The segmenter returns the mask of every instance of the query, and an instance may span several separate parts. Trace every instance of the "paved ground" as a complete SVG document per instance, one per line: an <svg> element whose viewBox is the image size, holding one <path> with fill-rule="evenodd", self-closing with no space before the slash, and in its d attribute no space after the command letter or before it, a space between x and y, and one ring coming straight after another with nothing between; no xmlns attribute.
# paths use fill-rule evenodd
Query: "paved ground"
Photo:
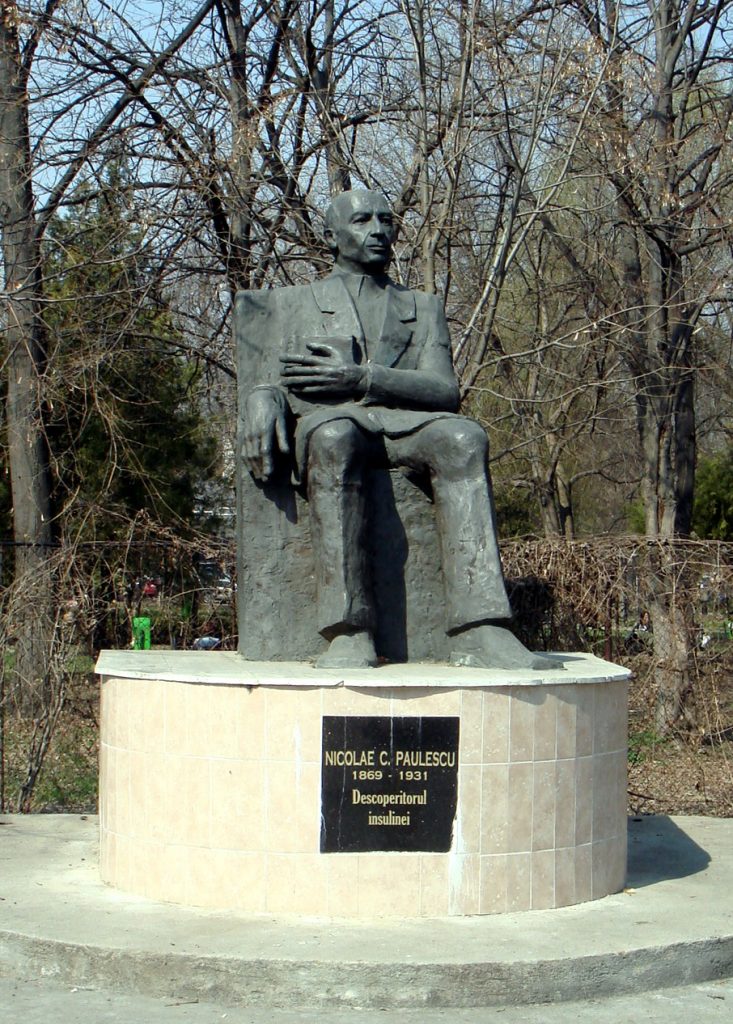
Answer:
<svg viewBox="0 0 733 1024"><path fill-rule="evenodd" d="M363 1020L364 1024L491 1024L555 1024L571 1020L683 1023L733 1019L733 990L728 980L733 974L733 819L648 817L630 822L628 888L621 894L563 910L459 919L363 922L245 916L162 904L110 889L100 882L97 867L97 820L91 816L0 816L0 1021L120 1022L162 1024L178 1020L193 1024L224 1019L243 1024L339 1024Z"/></svg>
<svg viewBox="0 0 733 1024"><path fill-rule="evenodd" d="M55 986L49 983L18 982L0 979L0 1016L4 1024L218 1024L223 1021L227 1024L569 1024L699 1024L728 1024L733 1018L733 981L727 980L618 998L531 1006L464 1010L338 1010L334 1011L253 1009L227 1007L205 1002L194 1003Z"/></svg>

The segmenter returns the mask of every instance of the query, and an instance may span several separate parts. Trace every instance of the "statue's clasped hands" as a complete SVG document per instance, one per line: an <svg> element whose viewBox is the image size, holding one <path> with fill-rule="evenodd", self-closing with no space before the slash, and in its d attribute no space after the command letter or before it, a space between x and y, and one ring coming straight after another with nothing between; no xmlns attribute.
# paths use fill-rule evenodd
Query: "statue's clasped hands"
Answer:
<svg viewBox="0 0 733 1024"><path fill-rule="evenodd" d="M366 390L366 368L353 360L353 338L331 336L311 340L299 339L299 343L308 350L305 354L291 353L281 356L281 381L286 390L301 394L315 394L352 396L363 395ZM256 480L268 480L273 474L278 453L288 455L290 450L287 426L287 404L283 393L275 386L263 386L253 390L245 401L245 429L242 446L242 458L245 466Z"/></svg>
<svg viewBox="0 0 733 1024"><path fill-rule="evenodd" d="M366 374L364 365L357 364L352 356L353 339L342 337L327 337L305 341L306 354L289 353L280 357L282 384L289 390L304 394L321 394L352 396L363 395L365 391Z"/></svg>

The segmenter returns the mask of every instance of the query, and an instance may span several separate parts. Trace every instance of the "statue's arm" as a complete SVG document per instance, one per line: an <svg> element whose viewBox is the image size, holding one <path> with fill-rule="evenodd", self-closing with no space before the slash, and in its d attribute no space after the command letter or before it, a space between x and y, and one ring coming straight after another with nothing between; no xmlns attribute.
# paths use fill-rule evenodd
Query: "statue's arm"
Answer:
<svg viewBox="0 0 733 1024"><path fill-rule="evenodd" d="M424 335L416 369L406 369L371 363L367 365L367 375L364 402L427 410L457 411L460 400L460 393L453 366L449 333L442 305L436 296L422 296L424 309L417 309L418 320L422 316L424 321L419 328Z"/></svg>
<svg viewBox="0 0 733 1024"><path fill-rule="evenodd" d="M277 453L289 454L287 425L289 406L285 392L279 385L280 317L276 291L263 291L253 292L239 291L235 300L235 333L237 345L239 388L240 452L243 464L256 479L266 480L273 475Z"/></svg>
<svg viewBox="0 0 733 1024"><path fill-rule="evenodd" d="M449 378L443 374L420 369L414 370L387 367L375 364L368 364L366 368L366 386L364 404L376 404L389 405L401 408L411 408L423 410L456 411L459 405L460 397L457 383L453 375Z"/></svg>

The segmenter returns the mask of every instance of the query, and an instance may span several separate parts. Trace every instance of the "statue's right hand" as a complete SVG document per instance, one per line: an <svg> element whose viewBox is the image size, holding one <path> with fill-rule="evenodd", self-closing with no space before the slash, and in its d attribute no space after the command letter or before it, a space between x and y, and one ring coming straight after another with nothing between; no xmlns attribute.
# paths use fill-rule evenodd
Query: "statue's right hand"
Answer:
<svg viewBox="0 0 733 1024"><path fill-rule="evenodd" d="M256 480L267 480L273 475L276 452L288 454L290 450L287 434L286 408L282 393L275 389L259 388L251 392L245 402L244 416L245 424L243 437L242 458L245 466Z"/></svg>

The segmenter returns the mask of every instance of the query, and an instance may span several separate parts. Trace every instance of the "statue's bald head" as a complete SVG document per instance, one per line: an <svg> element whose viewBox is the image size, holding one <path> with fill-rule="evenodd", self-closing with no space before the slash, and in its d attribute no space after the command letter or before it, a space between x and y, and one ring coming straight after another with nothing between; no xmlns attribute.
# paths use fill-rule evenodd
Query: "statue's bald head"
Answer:
<svg viewBox="0 0 733 1024"><path fill-rule="evenodd" d="M394 234L393 215L387 199L379 192L367 190L354 190L337 194L326 212L324 236L336 259L336 263L344 269L364 273L377 273L385 270L389 262Z"/></svg>
<svg viewBox="0 0 733 1024"><path fill-rule="evenodd" d="M383 208L391 213L390 205L383 194L376 191L363 189L339 192L332 200L325 214L325 230L333 229L337 223L343 222L344 218L348 218L355 209L366 205Z"/></svg>

